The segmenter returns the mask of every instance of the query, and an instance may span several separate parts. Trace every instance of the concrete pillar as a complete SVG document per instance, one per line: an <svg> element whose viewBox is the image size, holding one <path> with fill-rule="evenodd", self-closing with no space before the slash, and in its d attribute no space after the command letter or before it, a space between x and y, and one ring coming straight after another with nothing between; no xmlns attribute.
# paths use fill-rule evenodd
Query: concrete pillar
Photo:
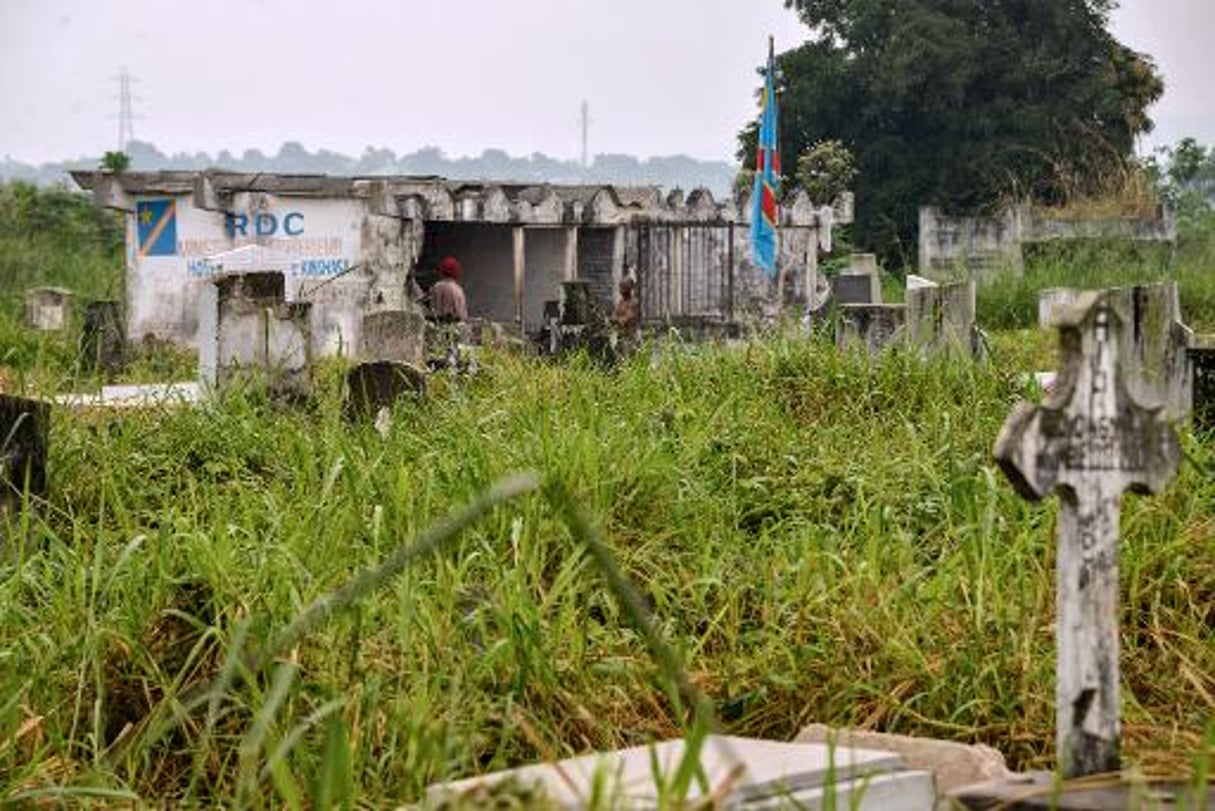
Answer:
<svg viewBox="0 0 1215 811"><path fill-rule="evenodd" d="M525 332L524 317L525 250L525 229L521 226L515 226L512 231L512 245L514 293L516 312L516 320L521 332Z"/></svg>
<svg viewBox="0 0 1215 811"><path fill-rule="evenodd" d="M565 233L563 281L572 281L578 278L577 256L578 252L578 227L566 227Z"/></svg>

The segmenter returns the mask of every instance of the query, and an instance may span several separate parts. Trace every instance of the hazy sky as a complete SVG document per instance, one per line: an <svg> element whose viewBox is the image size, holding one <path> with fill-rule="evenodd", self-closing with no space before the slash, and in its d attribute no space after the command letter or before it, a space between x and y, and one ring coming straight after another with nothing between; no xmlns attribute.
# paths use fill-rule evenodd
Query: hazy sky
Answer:
<svg viewBox="0 0 1215 811"><path fill-rule="evenodd" d="M540 151L562 159L579 156L579 103L590 101L590 153L621 152L643 156L683 153L706 159L732 159L735 133L755 112L755 67L764 60L768 33L782 50L804 38L795 16L778 0L350 0L335 3L291 0L0 0L0 155L33 163L98 154L117 146L117 75L125 67L135 79L135 135L167 152L259 149L272 153L286 139L357 156L367 144L405 153L427 145L439 145L450 155L475 155L492 146L520 156ZM1114 23L1123 41L1156 57L1170 89L1154 111L1158 140L1168 143L1188 134L1215 145L1215 60L1210 43L1215 32L1215 0L1126 0Z"/></svg>

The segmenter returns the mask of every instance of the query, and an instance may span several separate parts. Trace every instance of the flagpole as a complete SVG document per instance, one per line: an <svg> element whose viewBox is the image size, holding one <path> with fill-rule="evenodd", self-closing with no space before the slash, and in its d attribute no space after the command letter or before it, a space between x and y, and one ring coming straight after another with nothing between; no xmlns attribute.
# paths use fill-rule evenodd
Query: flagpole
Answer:
<svg viewBox="0 0 1215 811"><path fill-rule="evenodd" d="M775 238L775 257L774 261L777 278L777 312L778 322L783 315L784 305L785 272L781 265L781 246L780 207L778 202L774 224ZM774 52L774 36L769 35L769 54L768 69L772 79L772 104L776 103L775 57ZM779 127L774 136L777 148L775 152L779 153Z"/></svg>

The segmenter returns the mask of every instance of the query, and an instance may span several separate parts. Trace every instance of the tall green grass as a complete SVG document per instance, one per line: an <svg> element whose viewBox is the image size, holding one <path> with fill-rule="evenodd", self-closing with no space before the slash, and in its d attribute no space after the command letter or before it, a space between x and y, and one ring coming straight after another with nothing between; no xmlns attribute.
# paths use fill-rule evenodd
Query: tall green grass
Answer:
<svg viewBox="0 0 1215 811"><path fill-rule="evenodd" d="M712 699L728 732L786 739L807 722L821 721L993 744L1017 766L1049 766L1053 737L1053 505L1026 505L1002 482L989 457L990 444L1019 390L1019 370L998 355L988 368L927 363L896 353L875 364L816 343L772 339L733 349L671 350L606 373L583 361L560 367L508 356L490 357L478 377L460 383L438 379L427 402L397 411L389 438L340 421L338 376L324 376L313 408L287 412L249 390L206 408L116 416L56 414L49 503L24 524L13 520L0 586L0 797L136 796L145 800L295 804L342 789L371 805L416 799L428 783L533 760L677 735L684 727L665 678L558 513L539 495L499 509L468 530L450 553L415 566L307 636L265 671L234 679L206 712L194 711L157 739L144 733L239 657L273 639L304 609L512 470L533 470L562 485L602 524L612 550L682 660L692 685ZM1209 475L1190 466L1164 497L1131 501L1123 519L1123 615L1127 755L1149 768L1181 769L1200 748L1215 705L1215 576ZM1191 440L1188 450L1201 465L1211 463L1206 446Z"/></svg>

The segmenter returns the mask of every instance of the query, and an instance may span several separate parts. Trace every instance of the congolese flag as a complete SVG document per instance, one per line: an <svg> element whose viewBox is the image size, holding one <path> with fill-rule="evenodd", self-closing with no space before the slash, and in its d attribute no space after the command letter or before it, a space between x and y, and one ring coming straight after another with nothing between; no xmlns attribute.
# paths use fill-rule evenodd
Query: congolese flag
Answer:
<svg viewBox="0 0 1215 811"><path fill-rule="evenodd" d="M751 236L753 261L772 276L776 274L778 210L776 197L779 189L780 163L778 139L778 114L775 95L775 64L771 41L761 107L761 113L757 151L757 160L752 201L751 224Z"/></svg>
<svg viewBox="0 0 1215 811"><path fill-rule="evenodd" d="M175 199L161 199L137 201L136 207L138 250L140 256L174 256L177 252L176 215Z"/></svg>

